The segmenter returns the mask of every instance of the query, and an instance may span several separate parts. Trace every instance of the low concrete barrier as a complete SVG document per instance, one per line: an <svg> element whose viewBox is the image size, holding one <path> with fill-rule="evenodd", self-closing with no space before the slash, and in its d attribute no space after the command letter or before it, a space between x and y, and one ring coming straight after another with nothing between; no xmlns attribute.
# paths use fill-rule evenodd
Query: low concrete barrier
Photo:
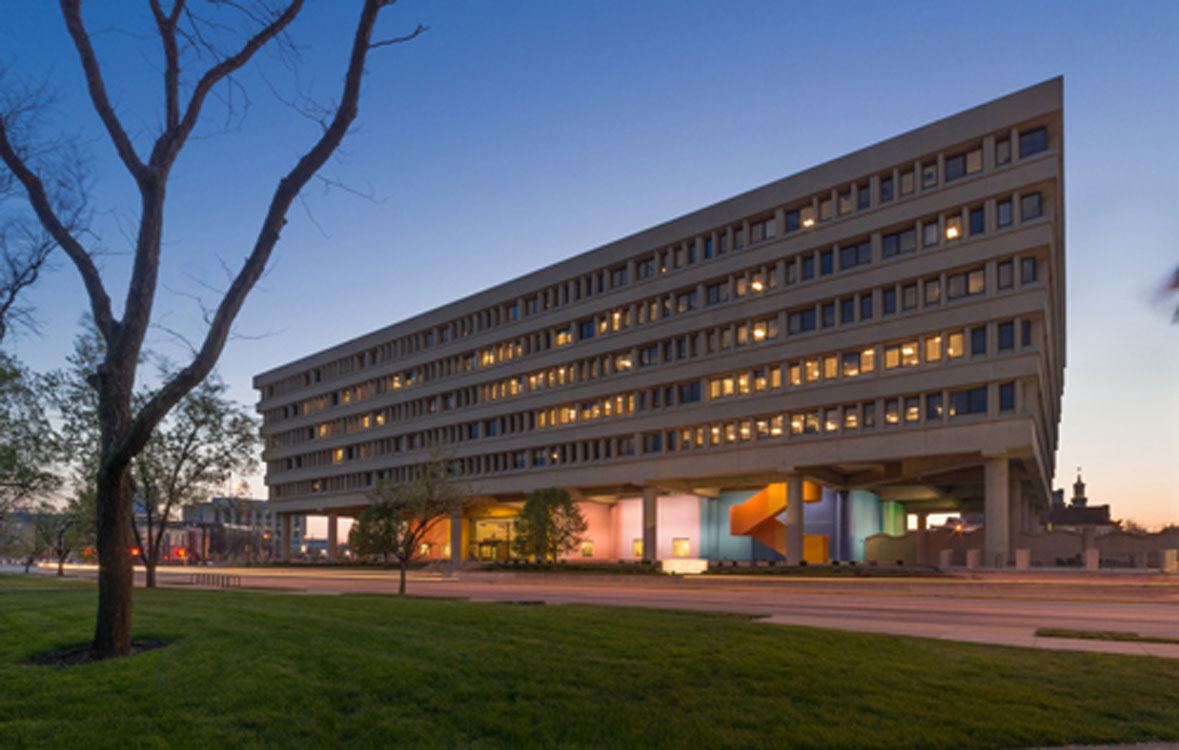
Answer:
<svg viewBox="0 0 1179 750"><path fill-rule="evenodd" d="M241 576L210 573L197 573L191 575L191 585L198 586L208 586L224 588L240 588L242 584L241 581Z"/></svg>

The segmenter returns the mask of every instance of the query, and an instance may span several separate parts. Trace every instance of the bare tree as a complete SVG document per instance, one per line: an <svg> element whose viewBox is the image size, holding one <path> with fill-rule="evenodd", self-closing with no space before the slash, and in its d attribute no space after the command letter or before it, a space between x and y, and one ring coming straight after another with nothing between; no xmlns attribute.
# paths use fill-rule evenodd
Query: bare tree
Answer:
<svg viewBox="0 0 1179 750"><path fill-rule="evenodd" d="M93 496L88 493L83 493L70 501L65 509L59 509L49 504L42 504L34 518L35 539L34 546L36 551L50 554L57 562L57 576L64 576L64 563L74 551L89 544L93 536L94 524Z"/></svg>
<svg viewBox="0 0 1179 750"><path fill-rule="evenodd" d="M81 12L81 0L59 0L61 12L84 74L90 102L122 164L135 183L139 196L139 216L134 234L131 272L119 318L86 234L72 230L59 211L35 153L20 141L19 117L0 111L0 159L21 187L36 218L80 274L88 296L90 311L106 345L104 359L90 382L98 394L101 457L95 479L97 510L97 547L100 560L98 609L92 650L95 659L125 655L131 651L132 563L130 554L134 487L131 466L166 413L212 371L244 300L265 269L295 198L340 145L356 115L367 54L373 47L415 37L422 27L404 37L374 42L373 35L379 12L395 0L362 0L338 101L319 136L277 183L257 235L242 264L210 316L208 327L190 362L160 386L141 406L133 405L133 389L157 291L164 226L165 196L171 170L202 116L208 98L265 47L275 45L304 6L303 0L293 0L273 8L269 2L213 2L202 5L203 18L184 0L147 0L162 50L163 122L146 155L140 153L107 92L107 82ZM222 53L217 41L244 24L250 27L246 40ZM232 22L215 20L218 14L236 14Z"/></svg>

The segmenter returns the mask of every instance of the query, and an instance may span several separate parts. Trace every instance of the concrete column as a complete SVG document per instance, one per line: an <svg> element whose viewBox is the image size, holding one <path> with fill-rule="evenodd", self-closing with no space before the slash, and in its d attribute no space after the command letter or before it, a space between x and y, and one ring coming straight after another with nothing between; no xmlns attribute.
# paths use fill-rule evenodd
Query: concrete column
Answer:
<svg viewBox="0 0 1179 750"><path fill-rule="evenodd" d="M916 561L918 565L922 565L927 564L927 529L928 513L922 512L917 514L916 545Z"/></svg>
<svg viewBox="0 0 1179 750"><path fill-rule="evenodd" d="M658 502L658 496L656 488L644 487L643 492L643 559L653 562L658 562L657 510Z"/></svg>
<svg viewBox="0 0 1179 750"><path fill-rule="evenodd" d="M327 557L328 561L335 561L337 558L338 536L338 514L334 512L330 512L327 517L327 531L328 535L327 542Z"/></svg>
<svg viewBox="0 0 1179 750"><path fill-rule="evenodd" d="M462 537L462 528L463 520L461 509L452 512L450 519L450 556L451 562L455 567L463 562Z"/></svg>
<svg viewBox="0 0 1179 750"><path fill-rule="evenodd" d="M1011 479L1009 483L1009 516L1008 520L1009 532L1009 556L1013 557L1019 546L1019 535L1023 530L1023 509L1024 499L1022 493L1022 483L1016 479Z"/></svg>
<svg viewBox="0 0 1179 750"><path fill-rule="evenodd" d="M788 565L800 565L803 559L804 543L804 521L803 478L798 474L790 474L786 480L786 548Z"/></svg>
<svg viewBox="0 0 1179 750"><path fill-rule="evenodd" d="M986 567L1004 567L1009 559L1010 541L1009 497L1011 488L1008 462L1005 456L985 458L984 476L985 492L984 508L985 556L983 562Z"/></svg>
<svg viewBox="0 0 1179 750"><path fill-rule="evenodd" d="M282 524L280 544L280 559L284 562L290 562L290 556L292 533L292 523L291 514L286 513L281 514Z"/></svg>

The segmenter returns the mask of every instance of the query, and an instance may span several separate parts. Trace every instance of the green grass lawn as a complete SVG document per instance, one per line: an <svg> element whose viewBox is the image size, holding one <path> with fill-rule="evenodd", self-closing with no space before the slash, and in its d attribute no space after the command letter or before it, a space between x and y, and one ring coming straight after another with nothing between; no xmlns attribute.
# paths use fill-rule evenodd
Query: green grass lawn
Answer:
<svg viewBox="0 0 1179 750"><path fill-rule="evenodd" d="M815 747L1011 747L1179 738L1179 662L1163 659L994 647L769 625L742 616L580 606L531 606L376 596L326 597L192 590L136 590L135 637L169 642L169 646L120 660L67 668L24 665L30 656L86 642L92 629L94 591L76 587L34 589L0 574L0 748L476 747Z"/></svg>

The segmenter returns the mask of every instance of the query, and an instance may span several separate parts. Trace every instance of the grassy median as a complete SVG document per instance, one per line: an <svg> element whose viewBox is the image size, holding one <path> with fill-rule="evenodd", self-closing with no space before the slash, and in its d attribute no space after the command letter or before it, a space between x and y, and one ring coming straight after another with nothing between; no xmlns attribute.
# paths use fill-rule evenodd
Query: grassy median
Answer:
<svg viewBox="0 0 1179 750"><path fill-rule="evenodd" d="M169 644L125 659L73 667L30 666L30 657L86 642L92 627L94 591L43 579L43 590L0 574L0 747L174 748L195 747L753 747L1002 747L1178 739L1179 661L1152 658L1017 649L770 625L743 616L581 606L533 606L377 596L324 597L192 590L136 590L135 637Z"/></svg>

